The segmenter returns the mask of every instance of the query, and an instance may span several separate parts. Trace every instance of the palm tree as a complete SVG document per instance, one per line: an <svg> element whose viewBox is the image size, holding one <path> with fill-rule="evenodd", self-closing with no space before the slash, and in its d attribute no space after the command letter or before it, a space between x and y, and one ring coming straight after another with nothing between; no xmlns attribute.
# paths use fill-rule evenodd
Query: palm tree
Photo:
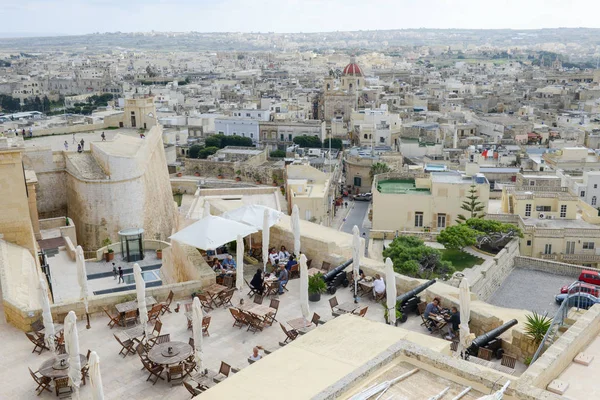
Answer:
<svg viewBox="0 0 600 400"><path fill-rule="evenodd" d="M457 223L462 223L471 218L482 218L485 214L481 211L484 211L485 207L478 199L476 185L472 184L469 190L469 196L467 196L468 201L464 201L460 208L470 213L468 218L461 214L457 216Z"/></svg>
<svg viewBox="0 0 600 400"><path fill-rule="evenodd" d="M373 164L372 165L369 172L371 179L373 179L376 175L386 173L391 171L391 168L385 163L381 162L377 162Z"/></svg>

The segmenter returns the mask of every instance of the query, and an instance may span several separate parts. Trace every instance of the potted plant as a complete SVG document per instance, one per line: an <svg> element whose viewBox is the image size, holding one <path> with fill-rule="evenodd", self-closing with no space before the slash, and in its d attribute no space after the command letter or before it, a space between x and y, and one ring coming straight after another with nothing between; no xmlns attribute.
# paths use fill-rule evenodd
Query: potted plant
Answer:
<svg viewBox="0 0 600 400"><path fill-rule="evenodd" d="M396 304L396 319L395 324L396 326L400 323L406 322L407 318L399 309L399 304ZM389 314L389 311L385 302L383 302L382 305L384 308L384 318L388 324L390 323L388 318Z"/></svg>
<svg viewBox="0 0 600 400"><path fill-rule="evenodd" d="M114 257L114 250L109 247L112 243L110 239L111 238L106 238L102 243L104 248L105 246L107 249L104 255L106 262L112 261Z"/></svg>
<svg viewBox="0 0 600 400"><path fill-rule="evenodd" d="M532 312L534 313L526 316L525 328L525 332L534 345L538 346L542 341L552 323L552 319L546 316L548 314L537 314L536 312Z"/></svg>
<svg viewBox="0 0 600 400"><path fill-rule="evenodd" d="M321 273L316 274L308 278L308 292L309 296L308 297L309 301L316 302L320 301L321 295L323 293L327 290L327 286L325 282Z"/></svg>
<svg viewBox="0 0 600 400"><path fill-rule="evenodd" d="M162 259L162 249L157 249L156 252L157 259Z"/></svg>
<svg viewBox="0 0 600 400"><path fill-rule="evenodd" d="M218 171L218 179L223 179L223 172L221 168L219 168Z"/></svg>

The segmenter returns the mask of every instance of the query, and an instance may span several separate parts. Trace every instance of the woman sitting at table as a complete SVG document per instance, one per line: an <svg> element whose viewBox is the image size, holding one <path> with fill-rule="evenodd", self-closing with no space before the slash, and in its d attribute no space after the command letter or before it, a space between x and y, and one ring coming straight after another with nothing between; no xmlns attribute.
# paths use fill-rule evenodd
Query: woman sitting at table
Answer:
<svg viewBox="0 0 600 400"><path fill-rule="evenodd" d="M382 277L378 274L376 274L373 283L373 295L375 299L382 296L385 292L385 283Z"/></svg>
<svg viewBox="0 0 600 400"><path fill-rule="evenodd" d="M257 269L257 270L250 283L250 286L260 295L262 295L264 290L264 281L261 269Z"/></svg>
<svg viewBox="0 0 600 400"><path fill-rule="evenodd" d="M279 256L274 247L270 249L269 258L272 266L276 268L278 266L279 260Z"/></svg>
<svg viewBox="0 0 600 400"><path fill-rule="evenodd" d="M281 246L280 250L278 254L278 257L280 261L288 260L290 257L290 253L287 251L285 246Z"/></svg>
<svg viewBox="0 0 600 400"><path fill-rule="evenodd" d="M223 270L224 269L220 262L216 257L213 261L213 271L220 273L222 269Z"/></svg>

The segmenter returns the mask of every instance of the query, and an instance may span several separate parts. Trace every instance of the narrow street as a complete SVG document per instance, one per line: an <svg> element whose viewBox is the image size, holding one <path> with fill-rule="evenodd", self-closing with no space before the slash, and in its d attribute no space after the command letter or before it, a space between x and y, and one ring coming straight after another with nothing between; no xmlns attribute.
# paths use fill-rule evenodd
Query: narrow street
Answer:
<svg viewBox="0 0 600 400"><path fill-rule="evenodd" d="M348 205L353 207L349 212L346 218L346 221L342 223L340 230L344 232L352 234L353 225L357 225L359 227L361 234L366 231L363 227L363 222L367 214L369 208L370 202L356 201ZM368 231L367 234L368 237Z"/></svg>

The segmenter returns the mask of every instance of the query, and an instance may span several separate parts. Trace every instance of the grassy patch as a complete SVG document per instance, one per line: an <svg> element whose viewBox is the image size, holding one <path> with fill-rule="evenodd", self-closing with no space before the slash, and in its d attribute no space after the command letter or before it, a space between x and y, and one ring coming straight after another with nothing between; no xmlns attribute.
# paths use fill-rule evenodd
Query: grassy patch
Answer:
<svg viewBox="0 0 600 400"><path fill-rule="evenodd" d="M441 250L442 254L442 260L446 261L450 261L456 270L457 271L461 271L467 268L470 268L476 265L481 265L484 261L484 259L474 256L468 253L459 250L445 249Z"/></svg>

